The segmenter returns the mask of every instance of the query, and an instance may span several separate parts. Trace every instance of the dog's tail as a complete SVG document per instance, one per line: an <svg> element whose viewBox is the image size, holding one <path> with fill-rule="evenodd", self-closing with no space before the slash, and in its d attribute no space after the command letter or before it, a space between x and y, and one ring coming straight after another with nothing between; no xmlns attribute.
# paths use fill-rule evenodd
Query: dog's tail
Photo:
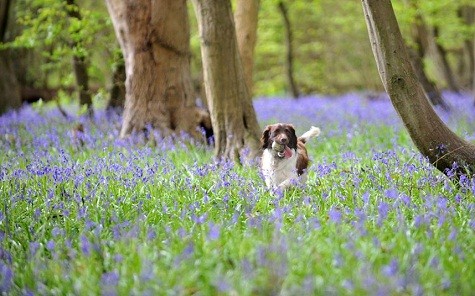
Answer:
<svg viewBox="0 0 475 296"><path fill-rule="evenodd" d="M305 143L310 139L314 137L316 137L320 135L320 128L312 126L310 129L299 137L298 140L303 141L301 142Z"/></svg>

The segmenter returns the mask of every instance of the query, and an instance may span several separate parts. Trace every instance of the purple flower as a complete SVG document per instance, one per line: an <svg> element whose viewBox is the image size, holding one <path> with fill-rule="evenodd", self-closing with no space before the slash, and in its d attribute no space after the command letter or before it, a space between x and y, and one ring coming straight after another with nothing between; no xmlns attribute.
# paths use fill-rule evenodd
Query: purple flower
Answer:
<svg viewBox="0 0 475 296"><path fill-rule="evenodd" d="M113 272L107 272L101 275L101 281L102 295L109 296L111 296L118 295L117 288L117 287L119 283L119 274L115 271L111 271Z"/></svg>
<svg viewBox="0 0 475 296"><path fill-rule="evenodd" d="M399 265L396 259L392 259L390 263L387 265L383 266L382 271L382 273L389 277L395 276L399 270Z"/></svg>
<svg viewBox="0 0 475 296"><path fill-rule="evenodd" d="M51 252L54 250L55 246L55 242L53 240L49 240L46 245L47 250Z"/></svg>
<svg viewBox="0 0 475 296"><path fill-rule="evenodd" d="M80 238L80 245L81 251L82 251L84 255L89 256L91 253L91 245L87 237L83 234Z"/></svg>
<svg viewBox="0 0 475 296"><path fill-rule="evenodd" d="M365 205L367 205L369 203L370 197L370 193L367 191L362 195L362 199Z"/></svg>
<svg viewBox="0 0 475 296"><path fill-rule="evenodd" d="M404 194L403 193L400 197L403 203L407 206L409 206L411 203L411 199L408 195Z"/></svg>
<svg viewBox="0 0 475 296"><path fill-rule="evenodd" d="M147 238L148 240L152 240L156 238L157 236L156 232L155 230L150 228L147 233Z"/></svg>
<svg viewBox="0 0 475 296"><path fill-rule="evenodd" d="M379 222L380 223L384 220L385 220L389 212L389 208L390 209L388 204L384 202L380 202L378 206Z"/></svg>
<svg viewBox="0 0 475 296"><path fill-rule="evenodd" d="M214 224L215 223L210 223L208 235L208 239L211 241L218 239L220 235L220 228L219 226Z"/></svg>
<svg viewBox="0 0 475 296"><path fill-rule="evenodd" d="M219 276L215 281L214 285L220 293L227 293L231 291L231 286L225 278L221 276Z"/></svg>
<svg viewBox="0 0 475 296"><path fill-rule="evenodd" d="M54 227L52 231L52 233L53 237L62 236L64 235L64 230L61 229L57 227Z"/></svg>
<svg viewBox="0 0 475 296"><path fill-rule="evenodd" d="M203 224L206 220L208 215L207 214L207 213L202 214L204 215L197 216L193 214L192 216L192 220L196 223L199 224Z"/></svg>
<svg viewBox="0 0 475 296"><path fill-rule="evenodd" d="M8 294L13 284L13 272L11 268L7 265L5 265L1 260L0 263L0 292Z"/></svg>
<svg viewBox="0 0 475 296"><path fill-rule="evenodd" d="M338 224L340 223L342 218L342 214L339 210L334 207L333 207L329 210L328 215L330 220L335 223Z"/></svg>
<svg viewBox="0 0 475 296"><path fill-rule="evenodd" d="M392 188L385 191L385 196L389 198L390 199L394 199L398 197L398 191L396 189Z"/></svg>

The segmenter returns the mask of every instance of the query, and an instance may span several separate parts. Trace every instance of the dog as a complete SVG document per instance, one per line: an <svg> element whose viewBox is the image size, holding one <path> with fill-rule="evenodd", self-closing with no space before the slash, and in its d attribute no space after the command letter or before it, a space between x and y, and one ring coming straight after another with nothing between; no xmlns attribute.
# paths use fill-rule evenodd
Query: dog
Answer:
<svg viewBox="0 0 475 296"><path fill-rule="evenodd" d="M304 184L306 181L306 170L309 164L309 157L305 145L308 140L320 134L320 128L312 126L309 130L299 137L296 136L295 129L291 124L277 123L266 127L262 134L261 141L263 152L261 160L261 169L267 188L273 190L283 190L294 184L300 183Z"/></svg>

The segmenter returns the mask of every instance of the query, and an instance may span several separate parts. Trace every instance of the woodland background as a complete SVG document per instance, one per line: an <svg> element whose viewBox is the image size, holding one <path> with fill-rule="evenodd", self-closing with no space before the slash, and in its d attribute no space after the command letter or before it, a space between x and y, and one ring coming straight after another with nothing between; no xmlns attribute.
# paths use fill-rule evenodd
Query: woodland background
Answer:
<svg viewBox="0 0 475 296"><path fill-rule="evenodd" d="M371 50L360 1L309 0L291 1L260 0L257 39L254 61L253 96L283 96L291 94L286 75L286 28L281 7L286 10L290 26L294 82L297 88L295 96L316 93L335 94L353 91L373 92L383 90ZM1 56L9 55L13 57L15 75L21 86L23 100L50 99L56 95L67 99L77 89L74 72L74 60L84 60L89 80L90 92L96 102L104 103L116 95L114 87L124 82L120 75L124 63L104 1L93 1L19 0L5 1L10 3L8 22L3 35ZM472 90L474 82L474 71L475 7L470 0L456 1L398 1L393 4L406 43L412 48L417 49L417 26L424 25L426 29L424 39L425 52L421 53L424 68L428 77L440 89L449 89L453 91ZM191 30L192 72L196 88L199 93L202 80L198 30L192 6L189 2L189 10ZM0 77L11 75L3 68Z"/></svg>
<svg viewBox="0 0 475 296"><path fill-rule="evenodd" d="M0 0L0 114L11 101L13 91L21 92L24 101L56 101L31 105L0 115L0 294L15 295L198 295L472 295L474 290L475 258L475 176L474 48L474 1L392 1L399 21L399 27L389 0L260 1L257 44L255 50L252 102L240 68L222 72L239 64L235 43L230 2L219 0L177 0L108 0L104 1L47 0ZM323 134L307 146L311 161L307 185L282 192L272 192L265 187L255 161L236 165L259 138L258 126L284 121L294 123L298 134L312 125L319 125ZM194 121L195 107L177 103L182 96L194 102L192 79L199 98L205 87L212 124L215 154L207 143L181 131L177 118ZM127 79L113 27L135 25L121 41L131 41L136 60L127 59ZM211 21L200 19L200 32L219 34L211 42L198 33L195 12L212 15ZM182 24L188 10L191 30L191 50L183 49L187 28ZM120 106L125 84L127 89L124 112L111 112L104 106ZM151 7L156 8L169 22L150 21ZM219 66L203 47L218 47ZM184 65L180 80L166 75ZM134 133L125 127L131 118L137 121ZM167 36L152 26L158 23L168 29ZM154 67L160 62L170 67L160 72ZM293 73L294 89L289 82L288 73ZM439 93L448 105L434 99ZM162 52L150 54L153 45ZM193 78L189 78L188 57Z"/></svg>

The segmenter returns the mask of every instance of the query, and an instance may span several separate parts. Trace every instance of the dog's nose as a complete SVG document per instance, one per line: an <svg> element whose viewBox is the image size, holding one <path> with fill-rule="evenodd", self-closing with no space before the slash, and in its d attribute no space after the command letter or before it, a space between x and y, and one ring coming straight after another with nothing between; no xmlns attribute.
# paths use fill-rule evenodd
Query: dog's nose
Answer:
<svg viewBox="0 0 475 296"><path fill-rule="evenodd" d="M288 142L288 138L286 137L281 137L280 140L281 143L279 144L287 144Z"/></svg>

